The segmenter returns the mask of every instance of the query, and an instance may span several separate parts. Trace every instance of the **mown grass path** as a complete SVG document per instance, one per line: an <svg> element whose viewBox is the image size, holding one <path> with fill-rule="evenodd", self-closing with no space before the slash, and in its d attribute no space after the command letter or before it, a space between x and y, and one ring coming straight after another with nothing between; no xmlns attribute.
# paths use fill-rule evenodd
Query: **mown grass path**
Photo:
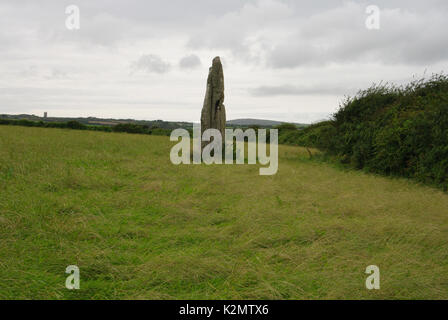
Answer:
<svg viewBox="0 0 448 320"><path fill-rule="evenodd" d="M0 126L0 298L81 299L357 299L448 298L448 194L402 179L391 179L355 171L344 171L327 164L310 161L306 150L295 147L280 146L279 171L275 176L258 176L258 165L172 165L168 157L172 143L165 137L69 130ZM65 289L65 267L72 264L80 266L81 290L72 291ZM381 273L381 289L369 291L365 287L365 268L372 264L379 266Z"/></svg>

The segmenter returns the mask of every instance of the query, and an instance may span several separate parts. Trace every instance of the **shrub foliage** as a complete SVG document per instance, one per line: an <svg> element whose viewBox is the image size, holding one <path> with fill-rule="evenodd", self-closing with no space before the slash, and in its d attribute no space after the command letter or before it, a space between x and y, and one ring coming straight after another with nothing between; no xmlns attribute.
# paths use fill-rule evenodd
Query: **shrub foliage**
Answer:
<svg viewBox="0 0 448 320"><path fill-rule="evenodd" d="M347 97L331 120L318 123L301 130L292 130L288 133L282 132L279 140L284 143L316 147L324 150L329 154L336 155L342 162L349 163L357 168L384 174L414 178L420 181L441 186L444 190L448 189L448 78L444 75L434 75L429 79L422 79L401 87L388 84L374 85L368 89L359 92L353 97Z"/></svg>
<svg viewBox="0 0 448 320"><path fill-rule="evenodd" d="M33 127L59 128L63 128L81 130L89 130L111 132L117 132L136 133L141 134L164 135L170 135L171 129L157 128L156 127L150 128L149 126L137 124L129 123L121 123L113 126L93 125L87 125L74 120L66 122L52 122L34 121L23 119L19 120L11 119L0 119L0 125L15 125Z"/></svg>

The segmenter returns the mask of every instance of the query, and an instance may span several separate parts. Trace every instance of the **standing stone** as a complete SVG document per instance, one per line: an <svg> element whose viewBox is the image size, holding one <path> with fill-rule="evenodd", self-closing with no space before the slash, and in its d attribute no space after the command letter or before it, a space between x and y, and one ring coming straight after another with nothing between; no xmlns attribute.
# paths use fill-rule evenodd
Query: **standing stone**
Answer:
<svg viewBox="0 0 448 320"><path fill-rule="evenodd" d="M205 130L212 128L217 129L221 132L223 144L225 139L226 113L224 103L224 80L222 64L219 57L215 57L209 70L207 81L207 85L204 103L201 115L201 136ZM202 142L202 148L203 148L210 142Z"/></svg>

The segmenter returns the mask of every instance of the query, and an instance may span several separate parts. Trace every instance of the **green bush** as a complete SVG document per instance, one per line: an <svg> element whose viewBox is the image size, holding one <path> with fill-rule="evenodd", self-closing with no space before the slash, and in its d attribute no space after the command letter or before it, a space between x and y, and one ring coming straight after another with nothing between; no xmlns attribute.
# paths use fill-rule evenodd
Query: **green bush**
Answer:
<svg viewBox="0 0 448 320"><path fill-rule="evenodd" d="M274 129L278 129L279 133L280 134L289 132L293 131L297 131L298 129L296 125L291 123L282 123L282 124L275 126Z"/></svg>
<svg viewBox="0 0 448 320"><path fill-rule="evenodd" d="M86 125L79 123L81 122L75 121L69 121L66 123L66 127L72 129L74 129L83 130L87 128Z"/></svg>
<svg viewBox="0 0 448 320"><path fill-rule="evenodd" d="M351 164L355 167L384 174L415 178L420 181L437 185L448 190L448 78L444 75L435 75L430 79L416 81L404 87L397 87L393 85L387 85L373 86L366 90L361 91L354 97L346 99L331 121L322 122L302 130L296 138L296 144L317 147L337 156L343 161Z"/></svg>
<svg viewBox="0 0 448 320"><path fill-rule="evenodd" d="M150 134L149 127L147 126L129 123L122 123L116 125L112 127L112 131L117 132L137 133L144 134Z"/></svg>
<svg viewBox="0 0 448 320"><path fill-rule="evenodd" d="M66 122L53 122L33 121L25 119L16 120L14 119L0 119L0 125L15 125L33 127L60 128L65 128L79 130L88 130L110 132L123 132L141 134L147 134L169 136L172 130L168 129L155 127L150 129L147 125L141 125L130 123L123 123L116 125L112 127L103 125L87 125L74 120Z"/></svg>

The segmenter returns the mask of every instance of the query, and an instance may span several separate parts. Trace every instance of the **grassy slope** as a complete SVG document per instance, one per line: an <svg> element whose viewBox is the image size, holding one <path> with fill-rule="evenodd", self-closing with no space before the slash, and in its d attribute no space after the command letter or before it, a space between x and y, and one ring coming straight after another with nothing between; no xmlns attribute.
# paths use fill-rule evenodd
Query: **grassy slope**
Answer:
<svg viewBox="0 0 448 320"><path fill-rule="evenodd" d="M69 130L1 126L0 131L0 298L149 298L154 299L177 298L264 298L269 299L354 298L448 298L448 194L404 180L394 180L354 171L343 171L328 165L307 160L307 153L300 148L280 146L279 174L268 177L258 175L258 167L253 165L173 166L169 160L170 142L164 137ZM81 272L81 291L65 290L65 267L71 264L79 265ZM364 269L372 263L381 268L381 290L366 291Z"/></svg>

